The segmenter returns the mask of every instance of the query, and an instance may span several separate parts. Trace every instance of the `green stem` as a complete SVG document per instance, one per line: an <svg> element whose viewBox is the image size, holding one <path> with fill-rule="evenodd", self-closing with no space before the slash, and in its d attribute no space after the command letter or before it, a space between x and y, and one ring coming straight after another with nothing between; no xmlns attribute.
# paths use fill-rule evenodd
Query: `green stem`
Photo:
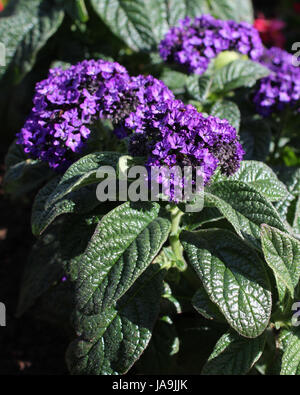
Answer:
<svg viewBox="0 0 300 395"><path fill-rule="evenodd" d="M181 272L192 288L196 291L201 285L200 281L195 274L191 268L187 265L183 256L183 248L180 242L179 236L180 232L180 222L182 217L184 213L179 209L179 208L175 207L171 209L171 231L169 239L172 250L177 259L185 263L185 269L181 271Z"/></svg>
<svg viewBox="0 0 300 395"><path fill-rule="evenodd" d="M177 259L184 261L183 254L183 249L179 239L180 227L180 223L183 213L179 208L175 207L175 208L171 209L171 231L170 236L169 238L171 247Z"/></svg>

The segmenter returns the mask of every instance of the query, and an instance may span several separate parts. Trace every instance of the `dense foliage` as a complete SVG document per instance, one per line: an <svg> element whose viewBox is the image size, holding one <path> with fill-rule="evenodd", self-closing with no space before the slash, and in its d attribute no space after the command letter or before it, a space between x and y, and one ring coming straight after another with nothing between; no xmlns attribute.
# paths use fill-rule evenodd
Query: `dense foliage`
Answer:
<svg viewBox="0 0 300 395"><path fill-rule="evenodd" d="M300 203L299 130L300 69L292 64L292 55L277 48L265 49L253 24L253 9L250 1L212 0L12 0L0 17L0 36L7 53L6 66L0 68L1 112L3 140L17 136L6 156L5 190L15 199L36 194L32 210L32 230L37 239L25 269L17 315L42 309L47 319L65 328L71 339L65 358L71 374L180 373L227 374L300 374L300 337L295 315L300 294ZM171 190L159 201L124 201L119 190L114 201L100 202L96 193L99 182L98 168L112 166L120 180L134 165L144 165L149 173L154 166L201 168L204 183L203 208L200 212L186 212L184 203L174 196L175 176L171 181ZM163 172L158 178L163 190L170 180ZM136 189L133 177L128 188Z"/></svg>

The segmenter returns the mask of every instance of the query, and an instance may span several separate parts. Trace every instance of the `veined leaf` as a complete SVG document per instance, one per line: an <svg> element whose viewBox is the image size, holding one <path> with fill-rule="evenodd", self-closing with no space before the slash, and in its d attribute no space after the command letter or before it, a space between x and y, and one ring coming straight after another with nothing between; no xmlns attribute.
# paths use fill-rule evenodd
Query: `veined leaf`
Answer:
<svg viewBox="0 0 300 395"><path fill-rule="evenodd" d="M200 102L200 103L204 103L207 99L210 90L211 84L212 82L210 77L206 76L205 76L192 75L187 78L186 83L186 88L188 93L191 97L191 98L196 100Z"/></svg>
<svg viewBox="0 0 300 395"><path fill-rule="evenodd" d="M277 284L280 300L284 298L286 289L288 289L292 298L294 297L294 289L299 281L300 271L300 242L288 234L282 232L275 228L263 224L261 228L262 240L262 247L266 261L273 271Z"/></svg>
<svg viewBox="0 0 300 395"><path fill-rule="evenodd" d="M238 4L231 0L210 0L210 4L212 8L212 13L215 17L219 19L230 20L234 20L238 22L249 22L252 26L254 19L254 13L252 4L252 0L240 0Z"/></svg>
<svg viewBox="0 0 300 395"><path fill-rule="evenodd" d="M248 119L242 122L239 134L241 143L245 153L244 160L252 160L265 161L270 152L270 148L272 139L272 133L269 126L267 122L263 120L256 120Z"/></svg>
<svg viewBox="0 0 300 395"><path fill-rule="evenodd" d="M126 202L107 214L99 224L81 260L78 280L76 284L78 309L86 314L96 314L108 309L127 291L158 254L170 231L170 221L166 218L160 216L160 206L156 203L145 202L141 203L134 203Z"/></svg>
<svg viewBox="0 0 300 395"><path fill-rule="evenodd" d="M199 288L193 297L192 302L193 306L196 310L196 311L207 319L212 320L216 320L221 322L225 321L224 317L218 308L209 298L204 288Z"/></svg>
<svg viewBox="0 0 300 395"><path fill-rule="evenodd" d="M215 206L233 226L240 237L248 241L256 247L260 247L260 225L264 223L284 231L285 227L278 213L272 205L263 195L250 185L240 181L230 180L212 183L208 188L205 197L206 204Z"/></svg>
<svg viewBox="0 0 300 395"><path fill-rule="evenodd" d="M164 272L159 265L151 265L145 272L115 306L110 307L100 314L88 316L77 314L76 323L76 329L77 333L80 337L73 342L70 346L67 353L67 362L71 373L76 374L125 374L140 356L147 346L151 338L152 330L159 311L159 303L161 295L163 291L163 282Z"/></svg>
<svg viewBox="0 0 300 395"><path fill-rule="evenodd" d="M223 229L221 230L207 230L196 232L183 232L181 239L188 262L198 274L211 301L216 304L228 322L237 332L246 337L253 338L259 336L266 328L269 322L272 307L270 285L263 263L255 251L242 241L239 237L232 233Z"/></svg>
<svg viewBox="0 0 300 395"><path fill-rule="evenodd" d="M264 334L254 339L246 339L232 333L225 333L217 343L214 350L203 369L201 374L208 375L245 375L260 358L264 349L265 343L265 336Z"/></svg>
<svg viewBox="0 0 300 395"><path fill-rule="evenodd" d="M293 330L288 338L287 344L285 350L283 354L282 360L281 375L300 375L300 332L298 328Z"/></svg>
<svg viewBox="0 0 300 395"><path fill-rule="evenodd" d="M226 100L223 101L219 101L215 103L211 110L211 115L212 115L221 119L226 119L237 131L238 133L240 125L241 115L240 111L237 105L233 102Z"/></svg>
<svg viewBox="0 0 300 395"><path fill-rule="evenodd" d="M206 0L165 0L167 7L167 11L169 26L173 26L177 25L178 21L185 18L187 16L194 18L194 17L199 16L206 13L209 13L209 8Z"/></svg>
<svg viewBox="0 0 300 395"><path fill-rule="evenodd" d="M157 45L168 30L167 15L167 9L165 1L155 0L92 0L92 5L101 18L110 29L115 34L122 40L132 49L136 51L141 50L149 50Z"/></svg>
<svg viewBox="0 0 300 395"><path fill-rule="evenodd" d="M286 197L289 193L286 187L278 178L271 168L262 162L254 161L242 161L240 168L237 172L228 178L223 176L219 173L214 177L214 181L222 181L231 180L240 181L247 184L252 186L259 192L267 199L273 202L280 200Z"/></svg>
<svg viewBox="0 0 300 395"><path fill-rule="evenodd" d="M220 69L215 71L212 87L212 91L218 91L227 92L234 89L242 87L252 87L256 82L258 80L269 75L269 70L265 67L256 62L245 60L240 59L232 62Z"/></svg>
<svg viewBox="0 0 300 395"><path fill-rule="evenodd" d="M9 3L6 9L0 17L0 32L1 42L5 45L6 51L6 67L0 67L0 79L6 72L10 68L14 78L15 82L19 82L27 72L29 72L34 64L37 54L49 39L57 30L61 24L64 16L64 12L52 2L48 0L20 0Z"/></svg>

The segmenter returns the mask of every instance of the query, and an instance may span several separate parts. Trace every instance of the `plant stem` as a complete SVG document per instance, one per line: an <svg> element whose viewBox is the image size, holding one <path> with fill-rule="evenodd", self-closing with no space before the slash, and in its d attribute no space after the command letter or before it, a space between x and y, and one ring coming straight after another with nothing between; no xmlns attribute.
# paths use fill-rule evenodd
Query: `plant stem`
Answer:
<svg viewBox="0 0 300 395"><path fill-rule="evenodd" d="M180 221L183 214L183 213L179 208L175 207L171 209L171 231L170 236L169 238L171 247L177 259L183 261L184 263L183 253L183 249L179 239L180 225Z"/></svg>

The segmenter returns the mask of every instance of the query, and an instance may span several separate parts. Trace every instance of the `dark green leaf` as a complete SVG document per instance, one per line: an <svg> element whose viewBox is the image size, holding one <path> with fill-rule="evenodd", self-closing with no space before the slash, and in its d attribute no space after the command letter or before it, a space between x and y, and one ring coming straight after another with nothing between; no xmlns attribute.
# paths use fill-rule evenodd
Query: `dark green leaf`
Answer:
<svg viewBox="0 0 300 395"><path fill-rule="evenodd" d="M269 281L262 262L256 252L231 232L223 230L206 230L193 233L185 231L181 238L188 261L192 266L200 278L211 301L216 304L230 325L243 336L251 338L259 336L266 328L269 322L272 307Z"/></svg>
<svg viewBox="0 0 300 395"><path fill-rule="evenodd" d="M299 329L294 329L289 337L282 359L281 375L300 375L300 333Z"/></svg>
<svg viewBox="0 0 300 395"><path fill-rule="evenodd" d="M97 315L85 316L77 315L76 324L76 331L79 337L70 346L67 353L67 363L72 374L125 374L140 356L147 346L151 338L153 327L159 311L159 303L163 288L163 281L164 273L158 265L151 265L128 292L121 299L116 306L112 306L102 313Z"/></svg>
<svg viewBox="0 0 300 395"><path fill-rule="evenodd" d="M269 126L266 121L260 120L247 120L242 123L239 135L242 146L245 151L244 159L248 160L252 160L265 161L270 152L270 148L272 137L272 133Z"/></svg>
<svg viewBox="0 0 300 395"><path fill-rule="evenodd" d="M224 67L220 69L215 71L214 76L212 87L212 91L218 91L227 92L234 89L242 87L252 87L256 82L258 80L268 75L269 74L269 70L263 66L258 63L248 60L243 60L239 59L230 63Z"/></svg>
<svg viewBox="0 0 300 395"><path fill-rule="evenodd" d="M265 335L262 335L254 339L246 339L232 333L225 333L217 343L214 350L203 369L202 374L207 375L245 375L260 358L264 349L265 343Z"/></svg>
<svg viewBox="0 0 300 395"><path fill-rule="evenodd" d="M20 0L9 2L11 3L0 18L0 32L1 42L6 46L6 67L0 67L0 79L10 67L13 74L15 82L19 82L26 73L30 71L35 62L37 54L49 39L57 30L61 24L64 16L64 12L52 2L48 0Z"/></svg>
<svg viewBox="0 0 300 395"><path fill-rule="evenodd" d="M76 286L77 292L78 309L86 314L95 314L107 309L122 296L153 260L158 253L169 234L170 228L170 221L160 216L160 206L156 203L145 202L141 203L133 203L127 202L118 207L105 216L99 224L93 237L86 250L81 262L78 279Z"/></svg>
<svg viewBox="0 0 300 395"><path fill-rule="evenodd" d="M230 20L234 20L238 22L249 22L252 26L254 19L254 13L252 4L252 0L241 0L237 3L231 0L210 0L210 4L212 8L212 13L215 17L219 19Z"/></svg>
<svg viewBox="0 0 300 395"><path fill-rule="evenodd" d="M215 103L211 110L211 115L212 115L221 119L226 119L237 131L238 132L239 131L241 116L240 111L237 105L233 102L226 100L222 101L219 101Z"/></svg>
<svg viewBox="0 0 300 395"><path fill-rule="evenodd" d="M260 247L260 225L264 223L285 231L285 227L278 213L269 201L263 195L250 185L240 181L228 180L226 181L216 182L209 186L205 195L206 204L215 206L233 226L240 237L248 241L256 247Z"/></svg>
<svg viewBox="0 0 300 395"><path fill-rule="evenodd" d="M261 235L262 233L262 247L266 261L273 271L276 279L280 300L284 298L286 289L288 289L292 298L294 297L294 289L299 281L300 271L300 242L291 236L267 225L262 225Z"/></svg>
<svg viewBox="0 0 300 395"><path fill-rule="evenodd" d="M102 19L111 30L115 34L131 48L136 51L139 50L149 50L157 45L168 30L167 15L167 9L165 1L155 0L91 0L93 7Z"/></svg>
<svg viewBox="0 0 300 395"><path fill-rule="evenodd" d="M204 288L199 288L195 294L192 300L193 307L197 310L197 312L203 316L207 319L212 320L216 320L221 322L225 321L224 317L216 305L209 298Z"/></svg>

